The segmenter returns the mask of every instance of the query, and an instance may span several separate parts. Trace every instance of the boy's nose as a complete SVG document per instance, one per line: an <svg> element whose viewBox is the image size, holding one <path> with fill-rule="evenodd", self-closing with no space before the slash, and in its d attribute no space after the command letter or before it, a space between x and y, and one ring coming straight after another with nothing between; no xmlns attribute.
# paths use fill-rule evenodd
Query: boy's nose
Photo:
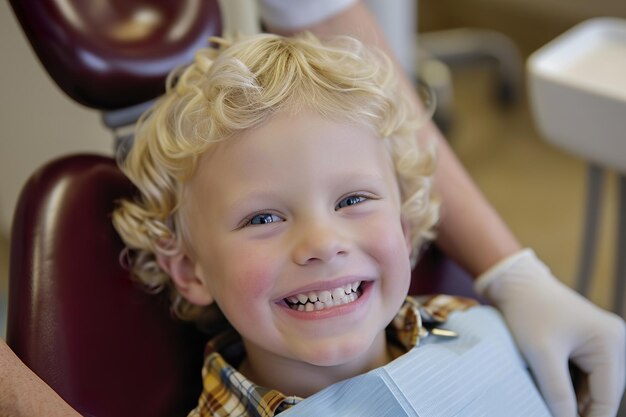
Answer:
<svg viewBox="0 0 626 417"><path fill-rule="evenodd" d="M331 227L326 226L324 227L309 227L302 231L298 237L295 245L294 245L292 254L294 262L300 265L306 265L317 262L329 262L335 257L347 254L348 250L347 241L341 237L339 232Z"/></svg>

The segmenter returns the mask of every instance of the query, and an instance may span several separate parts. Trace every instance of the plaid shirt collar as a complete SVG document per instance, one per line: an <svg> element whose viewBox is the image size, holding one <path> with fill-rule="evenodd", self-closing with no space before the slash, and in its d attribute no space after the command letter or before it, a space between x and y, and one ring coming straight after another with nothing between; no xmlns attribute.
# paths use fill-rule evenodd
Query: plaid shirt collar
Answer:
<svg viewBox="0 0 626 417"><path fill-rule="evenodd" d="M232 329L212 338L207 344L205 361L202 371L203 389L196 408L189 413L188 417L269 417L274 416L298 403L302 399L295 396L287 396L277 391L254 384L227 362L224 357L231 357L240 361L244 353L239 335ZM442 322L446 320L449 313L456 310L464 310L476 304L474 300L464 298L440 295L420 301L413 297L407 297L399 312L387 329L387 341L406 351L418 346L421 338L426 336L427 332L423 325L422 315L427 314Z"/></svg>

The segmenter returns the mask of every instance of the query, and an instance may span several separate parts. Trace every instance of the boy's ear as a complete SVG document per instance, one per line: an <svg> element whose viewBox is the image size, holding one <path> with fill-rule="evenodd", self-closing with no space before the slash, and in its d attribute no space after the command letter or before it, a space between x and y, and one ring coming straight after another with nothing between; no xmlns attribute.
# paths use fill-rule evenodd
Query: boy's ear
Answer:
<svg viewBox="0 0 626 417"><path fill-rule="evenodd" d="M186 254L179 254L172 256L157 254L156 256L158 265L171 277L178 291L186 300L195 305L204 306L211 304L213 302L213 298L204 280L196 275L194 263Z"/></svg>

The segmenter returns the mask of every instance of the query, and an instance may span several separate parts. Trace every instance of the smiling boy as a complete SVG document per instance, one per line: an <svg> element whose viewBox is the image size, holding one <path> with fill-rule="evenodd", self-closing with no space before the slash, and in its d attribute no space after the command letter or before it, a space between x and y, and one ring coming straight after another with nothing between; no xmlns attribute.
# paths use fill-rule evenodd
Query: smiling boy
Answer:
<svg viewBox="0 0 626 417"><path fill-rule="evenodd" d="M412 269L422 242L432 236L438 209L431 196L431 179L435 165L434 151L426 139L421 144L414 140L421 120L397 86L389 61L349 37L324 45L311 35L287 39L272 35L260 35L232 43L216 39L222 48L201 50L192 65L171 78L167 94L139 124L135 143L122 168L141 192L138 201L122 201L114 216L115 227L135 254L134 271L140 280L155 290L170 288L175 312L184 319L201 320L216 304L236 333L226 331L209 342L203 375L204 389L197 408L189 415L273 415L332 384L378 368L415 346L424 334L416 301L406 298ZM245 355L228 355L240 338Z"/></svg>
<svg viewBox="0 0 626 417"><path fill-rule="evenodd" d="M190 275L171 273L186 299L200 305L210 304L213 297L228 320L243 337L247 357L241 367L243 373L259 384L307 396L336 381L379 366L389 362L383 330L399 310L408 292L410 272L408 232L402 226L399 193L392 163L381 139L364 127L326 120L308 109L294 114L282 111L258 128L234 136L203 155L195 175L186 185L186 197L181 206L181 214L186 220L188 245L194 248L192 257L161 262L170 271L183 269L177 263L185 263Z"/></svg>

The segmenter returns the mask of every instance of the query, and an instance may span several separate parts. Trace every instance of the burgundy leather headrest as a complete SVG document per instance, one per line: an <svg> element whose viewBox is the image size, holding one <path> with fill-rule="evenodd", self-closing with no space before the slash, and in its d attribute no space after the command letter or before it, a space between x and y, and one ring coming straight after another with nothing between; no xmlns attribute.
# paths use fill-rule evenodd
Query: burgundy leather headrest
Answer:
<svg viewBox="0 0 626 417"><path fill-rule="evenodd" d="M190 62L197 48L208 45L208 37L221 34L221 20L216 0L105 0L101 1L63 0L10 0L13 10L42 64L59 87L72 98L85 106L105 110L112 110L124 108L153 99L163 92L165 76L175 67Z"/></svg>

